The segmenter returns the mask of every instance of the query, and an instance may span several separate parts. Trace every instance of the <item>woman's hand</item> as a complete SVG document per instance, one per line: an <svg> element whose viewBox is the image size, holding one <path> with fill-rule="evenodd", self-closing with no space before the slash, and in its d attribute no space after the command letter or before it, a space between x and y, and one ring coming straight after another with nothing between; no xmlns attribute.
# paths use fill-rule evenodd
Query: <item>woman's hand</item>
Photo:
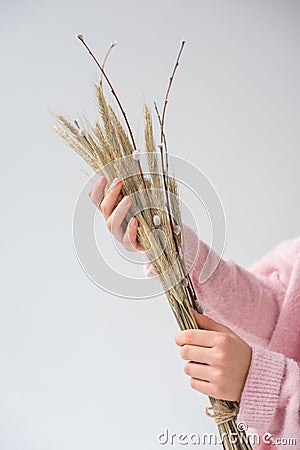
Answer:
<svg viewBox="0 0 300 450"><path fill-rule="evenodd" d="M200 392L206 395L219 399L234 401L239 401L247 376L252 356L252 350L250 346L226 326L221 325L208 317L195 312L194 314L197 322L201 329L197 330L190 329L181 332L177 334L175 339L177 344L181 347L180 352L182 359L190 361L185 364L184 372L191 377L190 382L191 387Z"/></svg>
<svg viewBox="0 0 300 450"><path fill-rule="evenodd" d="M106 193L104 193L107 182L105 176L101 176L96 182L93 188L89 193L89 196L94 204L102 213L106 221L107 227L116 239L122 243L127 250L132 251L142 251L143 249L141 245L136 241L138 222L136 218L132 216L126 228L124 225L123 221L131 205L131 198L126 195L116 207L116 203L122 187L122 181L118 179L115 179Z"/></svg>

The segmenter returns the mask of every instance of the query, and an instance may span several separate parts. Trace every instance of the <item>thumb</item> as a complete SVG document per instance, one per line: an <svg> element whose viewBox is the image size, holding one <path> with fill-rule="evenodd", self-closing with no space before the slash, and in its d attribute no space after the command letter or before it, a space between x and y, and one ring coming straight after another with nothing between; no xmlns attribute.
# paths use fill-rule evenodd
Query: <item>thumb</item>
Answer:
<svg viewBox="0 0 300 450"><path fill-rule="evenodd" d="M229 330L227 327L217 322L211 318L202 314L200 314L197 312L193 310L193 313L197 323L201 329L209 330L214 331L224 332Z"/></svg>

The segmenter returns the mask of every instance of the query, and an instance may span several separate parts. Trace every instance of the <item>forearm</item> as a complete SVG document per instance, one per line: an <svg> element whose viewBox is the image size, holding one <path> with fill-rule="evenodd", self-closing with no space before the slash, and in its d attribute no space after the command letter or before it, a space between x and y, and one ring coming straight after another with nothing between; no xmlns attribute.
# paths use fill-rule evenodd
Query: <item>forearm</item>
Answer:
<svg viewBox="0 0 300 450"><path fill-rule="evenodd" d="M199 302L203 305L205 312L230 327L236 332L241 334L241 330L245 331L249 340L249 336L253 337L254 342L267 342L271 336L278 317L280 305L285 295L285 288L281 283L262 275L256 275L234 263L234 261L222 259L211 250L207 244L197 238L196 234L187 227L184 227L185 249L185 258L188 270L192 279ZM149 263L145 271L149 276L154 275L153 269ZM203 275L207 280L202 283Z"/></svg>
<svg viewBox="0 0 300 450"><path fill-rule="evenodd" d="M204 263L208 250L206 244L200 242L200 250L194 265L190 273L198 299L204 307L204 312L207 308L216 312L218 319L228 326L236 330L236 326L250 334L268 342L273 332L279 313L279 305L285 294L284 289L266 277L256 275L241 267L231 260L227 260L221 259L214 273L202 284L199 280L201 273L201 269Z"/></svg>

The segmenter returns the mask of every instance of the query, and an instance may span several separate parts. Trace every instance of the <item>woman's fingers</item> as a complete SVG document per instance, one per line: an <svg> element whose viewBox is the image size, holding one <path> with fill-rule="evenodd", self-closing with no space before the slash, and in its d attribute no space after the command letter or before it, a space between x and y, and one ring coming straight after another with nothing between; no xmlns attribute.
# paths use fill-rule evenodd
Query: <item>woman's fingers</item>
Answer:
<svg viewBox="0 0 300 450"><path fill-rule="evenodd" d="M136 238L137 236L138 220L134 217L132 217L129 222L126 229L123 239L123 244L126 249L130 251L143 251L143 250L142 246L138 243Z"/></svg>
<svg viewBox="0 0 300 450"><path fill-rule="evenodd" d="M122 242L125 248L130 251L144 251L143 247L137 242L137 233L138 223L137 219L133 217L130 221L125 230L124 227L124 219L131 205L131 197L125 196L120 203L116 206L117 201L122 187L122 181L117 178L115 179L107 192L105 194L105 188L107 181L105 177L101 176L96 182L92 190L88 194L91 199L96 206L102 213L107 222L107 226L110 232L121 242Z"/></svg>
<svg viewBox="0 0 300 450"><path fill-rule="evenodd" d="M175 336L175 340L176 344L181 346L184 345L189 345L205 347L215 347L218 336L218 333L210 330L189 329L180 332Z"/></svg>
<svg viewBox="0 0 300 450"><path fill-rule="evenodd" d="M204 380L200 380L196 378L191 377L190 381L190 385L192 388L205 395L217 398L221 397L217 395L218 393L213 384L213 383Z"/></svg>
<svg viewBox="0 0 300 450"><path fill-rule="evenodd" d="M104 197L104 192L107 181L105 177L104 176L100 176L98 180L96 182L91 191L89 191L89 196L97 208L100 209L100 205Z"/></svg>
<svg viewBox="0 0 300 450"><path fill-rule="evenodd" d="M185 360L190 360L195 362L209 364L213 364L214 362L214 355L213 350L209 348L196 346L192 345L183 345L180 349L180 356Z"/></svg>
<svg viewBox="0 0 300 450"><path fill-rule="evenodd" d="M116 238L118 241L123 242L124 233L125 231L123 222L128 211L131 205L131 201L130 197L126 196L125 196L117 206L109 217L106 223L109 230Z"/></svg>
<svg viewBox="0 0 300 450"><path fill-rule="evenodd" d="M100 209L105 218L106 219L110 218L109 217L112 213L116 205L118 197L122 188L122 181L116 178L112 183L112 184L109 189L106 193L100 205Z"/></svg>
<svg viewBox="0 0 300 450"><path fill-rule="evenodd" d="M213 381L213 370L211 366L206 364L197 363L190 361L185 365L184 370L185 373L193 378L206 381Z"/></svg>

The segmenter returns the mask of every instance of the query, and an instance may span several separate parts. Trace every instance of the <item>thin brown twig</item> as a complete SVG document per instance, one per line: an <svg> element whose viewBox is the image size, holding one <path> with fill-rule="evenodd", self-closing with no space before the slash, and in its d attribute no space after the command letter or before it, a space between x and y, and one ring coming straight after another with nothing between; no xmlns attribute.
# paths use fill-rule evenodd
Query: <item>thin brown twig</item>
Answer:
<svg viewBox="0 0 300 450"><path fill-rule="evenodd" d="M162 162L164 174L163 176L165 188L167 199L167 208L169 212L169 218L176 249L180 257L180 255L177 240L174 231L174 226L170 211L169 192L168 185L166 180L166 176L168 176L169 163L168 160L168 154L166 137L164 131L164 125L167 105L168 103L169 95L176 71L179 64L180 58L186 41L183 40L179 51L177 57L172 73L169 79L169 82L165 97L163 109L161 118L155 101L154 104L157 115L160 125L160 149L162 157ZM182 271L188 284L185 288L189 295L192 301L192 305L194 309L199 311L197 307L196 300L196 296L193 285L190 278L189 274L185 274L183 269ZM163 144L165 149L165 171L164 168L163 153L162 148Z"/></svg>
<svg viewBox="0 0 300 450"><path fill-rule="evenodd" d="M159 146L161 158L161 162L163 179L164 190L166 201L167 212L173 240L178 259L178 263L182 278L186 280L187 285L183 287L190 302L192 308L200 313L202 313L197 306L196 301L196 297L193 285L190 278L189 274L185 274L184 266L180 252L179 246L177 240L174 229L173 217L171 213L169 194L169 188L167 180L168 172L167 147L166 137L163 132L163 138L165 151L166 161L166 167L164 163L164 157L163 146L161 143ZM155 109L158 119L160 126L161 124L161 119L158 108L156 102L154 102Z"/></svg>
<svg viewBox="0 0 300 450"><path fill-rule="evenodd" d="M126 124L127 128L129 132L132 143L134 149L137 150L137 148L131 128L124 109L114 88L104 69L102 67L88 45L86 43L83 36L80 34L78 34L77 37L82 43L89 53L101 72L108 84L114 97L115 97L117 103L120 109Z"/></svg>
<svg viewBox="0 0 300 450"><path fill-rule="evenodd" d="M114 88L111 82L104 69L104 65L102 67L92 51L85 41L83 35L79 34L78 33L77 37L82 43L95 62L107 82L114 97L119 107L126 124L132 143L134 150L138 151L133 134L132 130L129 123L126 113ZM151 215L152 215L152 210L146 184L143 173L141 165L138 159L138 165L141 176L145 191L146 191Z"/></svg>
<svg viewBox="0 0 300 450"><path fill-rule="evenodd" d="M170 91L173 81L176 70L179 64L179 62L185 43L185 41L183 40L173 69L172 73L169 79L169 82L165 97L164 104L162 112L161 124L161 128L160 143L162 143L163 142L164 126L165 117L168 100L169 95Z"/></svg>
<svg viewBox="0 0 300 450"><path fill-rule="evenodd" d="M176 236L174 231L174 227L173 218L171 212L169 194L169 188L167 180L169 167L168 160L167 144L166 137L164 131L164 123L167 105L170 91L177 67L178 67L180 58L186 41L182 41L180 49L171 75L165 97L163 112L161 118L156 102L153 102L160 126L161 131L159 148L160 150L162 171L163 177L164 190L166 198L167 213L168 213L170 227L171 227L172 236L176 251L178 256L179 262L179 266L181 273L183 277L187 282L187 286L183 286L185 291L193 309L197 310L195 291L190 278L185 272ZM164 147L165 151L162 151Z"/></svg>
<svg viewBox="0 0 300 450"><path fill-rule="evenodd" d="M102 69L104 72L105 65L112 50L117 44L115 41L113 41L110 46L109 49L108 49L103 61L102 65ZM101 83L102 83L103 76L103 72L101 72L100 84Z"/></svg>

